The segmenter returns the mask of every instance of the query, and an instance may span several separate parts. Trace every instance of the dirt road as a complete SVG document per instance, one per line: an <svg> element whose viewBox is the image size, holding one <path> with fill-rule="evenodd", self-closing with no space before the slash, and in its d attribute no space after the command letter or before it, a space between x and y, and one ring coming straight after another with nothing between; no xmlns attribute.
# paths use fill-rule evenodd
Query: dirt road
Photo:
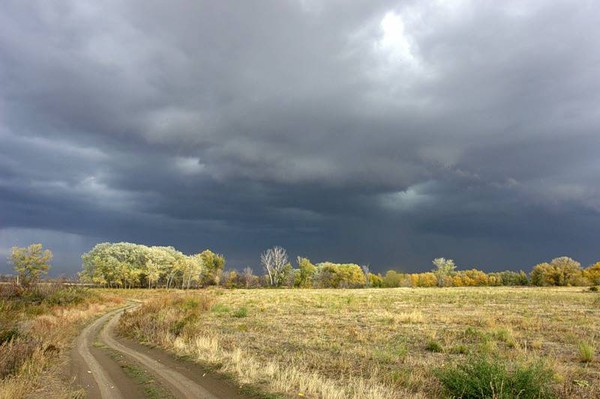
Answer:
<svg viewBox="0 0 600 399"><path fill-rule="evenodd" d="M212 375L198 365L177 359L161 350L146 347L129 340L117 337L115 333L115 328L122 313L133 305L108 313L96 320L84 329L78 338L72 354L72 371L75 376L75 383L86 390L88 399L134 399L148 397L172 397L184 399L247 399L248 397L240 394L237 388L229 382ZM151 376L152 383L161 385L156 389L145 389L139 378L133 378L124 371L133 369L138 374L145 373ZM116 358L125 359L119 362ZM124 366L123 361L129 362ZM157 395L157 391L163 393Z"/></svg>

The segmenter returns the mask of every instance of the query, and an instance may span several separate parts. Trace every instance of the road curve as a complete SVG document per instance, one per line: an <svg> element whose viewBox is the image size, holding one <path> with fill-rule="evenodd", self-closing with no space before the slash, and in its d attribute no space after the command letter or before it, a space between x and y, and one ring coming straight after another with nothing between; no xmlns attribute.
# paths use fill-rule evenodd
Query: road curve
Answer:
<svg viewBox="0 0 600 399"><path fill-rule="evenodd" d="M99 318L85 328L78 337L76 343L76 353L83 361L89 375L86 378L84 370L79 370L80 377L85 388L94 396L105 398L124 399L123 395L104 367L102 367L91 352L91 348L94 339L98 331L107 320L122 312L123 308L108 313Z"/></svg>
<svg viewBox="0 0 600 399"><path fill-rule="evenodd" d="M72 354L73 370L77 376L77 383L86 389L89 399L125 399L146 397L137 385L122 372L121 367L112 360L105 351L92 346L97 337L107 347L117 352L140 366L174 396L181 399L247 399L233 385L207 373L201 366L178 360L159 349L148 348L127 339L116 338L115 328L123 311L135 308L136 304L128 306L109 312L93 322L82 331L76 342L76 347Z"/></svg>
<svg viewBox="0 0 600 399"><path fill-rule="evenodd" d="M220 399L200 385L177 371L162 363L148 356L122 344L114 338L114 330L120 316L124 310L120 310L115 314L111 315L109 320L105 327L100 333L100 339L109 347L134 360L146 368L168 386L172 394L179 398L186 399Z"/></svg>

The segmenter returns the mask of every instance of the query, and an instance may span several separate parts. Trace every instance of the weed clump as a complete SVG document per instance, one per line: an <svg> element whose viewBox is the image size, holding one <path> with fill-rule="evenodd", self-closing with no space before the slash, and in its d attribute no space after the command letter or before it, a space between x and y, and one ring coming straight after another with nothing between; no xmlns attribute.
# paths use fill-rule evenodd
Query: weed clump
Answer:
<svg viewBox="0 0 600 399"><path fill-rule="evenodd" d="M425 348L427 351L439 353L443 352L444 350L442 346L438 341L432 340L428 342Z"/></svg>
<svg viewBox="0 0 600 399"><path fill-rule="evenodd" d="M595 352L595 348L589 343L587 342L580 342L578 345L578 350L580 361L583 363L589 363L593 361Z"/></svg>
<svg viewBox="0 0 600 399"><path fill-rule="evenodd" d="M248 309L246 307L242 307L233 312L232 315L233 317L238 318L242 318L247 317L248 313Z"/></svg>
<svg viewBox="0 0 600 399"><path fill-rule="evenodd" d="M18 372L21 367L31 358L39 346L32 339L21 339L15 338L1 345L0 346L0 380Z"/></svg>
<svg viewBox="0 0 600 399"><path fill-rule="evenodd" d="M510 365L500 360L493 360L486 357L475 357L461 364L453 366L448 366L435 370L434 374L442 384L448 397L467 399L480 399L484 398L495 399L510 399L514 398L525 399L548 399L556 397L552 387L553 371L540 363L525 365Z"/></svg>
<svg viewBox="0 0 600 399"><path fill-rule="evenodd" d="M4 344L9 342L16 338L20 336L19 330L15 327L11 327L4 329L0 329L0 347Z"/></svg>

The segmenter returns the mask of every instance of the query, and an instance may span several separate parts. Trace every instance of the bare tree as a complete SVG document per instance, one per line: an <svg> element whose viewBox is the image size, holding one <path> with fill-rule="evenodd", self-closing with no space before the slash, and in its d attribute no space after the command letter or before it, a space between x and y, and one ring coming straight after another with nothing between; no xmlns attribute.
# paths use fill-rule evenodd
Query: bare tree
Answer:
<svg viewBox="0 0 600 399"><path fill-rule="evenodd" d="M267 273L269 278L269 282L271 286L279 286L283 283L286 276L286 270L289 263L287 253L285 249L278 246L272 248L267 250L261 254L261 263Z"/></svg>
<svg viewBox="0 0 600 399"><path fill-rule="evenodd" d="M245 288L249 288L255 279L255 277L253 273L253 269L249 267L245 267L247 268L244 268L242 277L244 282Z"/></svg>
<svg viewBox="0 0 600 399"><path fill-rule="evenodd" d="M368 265L362 265L361 268L365 276L366 285L366 289L370 287L370 266Z"/></svg>

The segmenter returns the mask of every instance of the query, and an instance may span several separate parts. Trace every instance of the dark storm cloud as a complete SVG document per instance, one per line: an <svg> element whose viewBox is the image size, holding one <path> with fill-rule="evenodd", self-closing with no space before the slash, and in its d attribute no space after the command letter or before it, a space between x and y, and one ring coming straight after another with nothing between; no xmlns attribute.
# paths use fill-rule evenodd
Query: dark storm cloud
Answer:
<svg viewBox="0 0 600 399"><path fill-rule="evenodd" d="M376 268L428 269L433 256L455 257L458 264L488 268L522 267L566 253L588 263L598 258L591 241L597 236L600 207L598 177L600 78L599 13L596 3L517 1L489 3L463 1L401 2L320 2L307 0L251 2L132 1L86 2L4 1L0 21L0 210L1 250L26 243L28 234L51 243L68 242L56 259L76 267L74 254L103 239L174 245L188 252L210 247L226 254L232 266L255 265L260 250L277 243L291 252L313 258L370 263Z"/></svg>

